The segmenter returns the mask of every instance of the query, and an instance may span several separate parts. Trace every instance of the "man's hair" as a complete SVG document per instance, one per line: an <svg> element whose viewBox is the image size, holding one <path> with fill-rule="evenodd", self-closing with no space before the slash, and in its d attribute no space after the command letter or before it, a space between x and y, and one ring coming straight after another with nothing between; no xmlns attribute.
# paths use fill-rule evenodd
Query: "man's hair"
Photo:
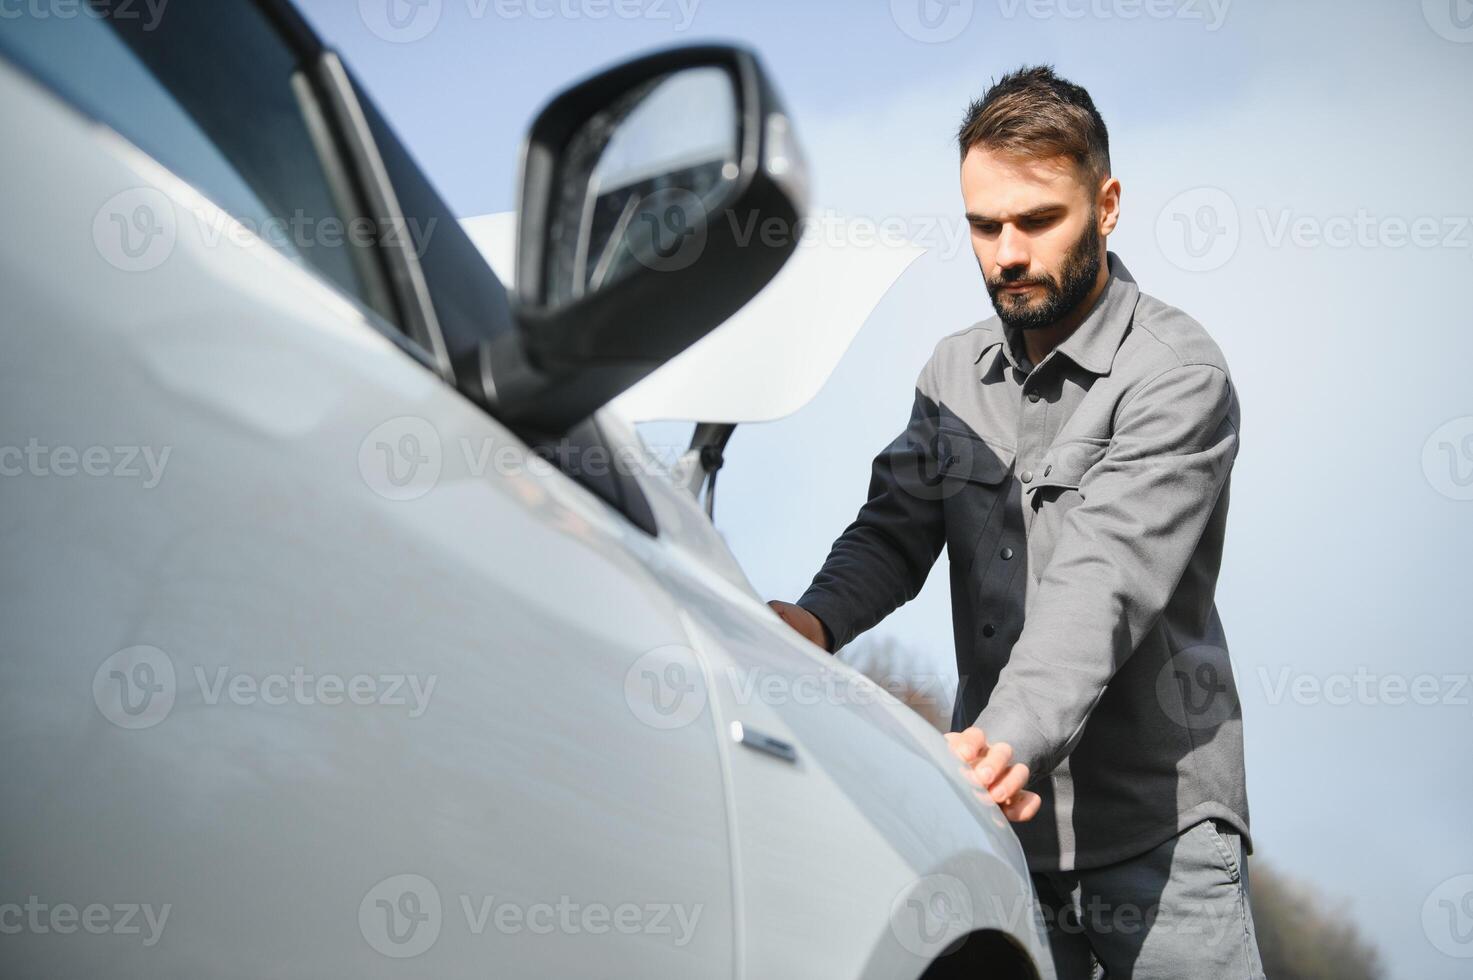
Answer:
<svg viewBox="0 0 1473 980"><path fill-rule="evenodd" d="M1057 76L1050 65L1023 67L996 80L981 99L971 103L957 135L962 159L974 145L1034 160L1066 155L1073 159L1081 175L1094 188L1111 174L1107 128L1086 89Z"/></svg>

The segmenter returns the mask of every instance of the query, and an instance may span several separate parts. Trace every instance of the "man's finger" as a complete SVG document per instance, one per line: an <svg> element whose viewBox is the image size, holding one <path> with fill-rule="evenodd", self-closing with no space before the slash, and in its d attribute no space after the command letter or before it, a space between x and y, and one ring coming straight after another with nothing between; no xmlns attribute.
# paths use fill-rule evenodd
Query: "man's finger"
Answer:
<svg viewBox="0 0 1473 980"><path fill-rule="evenodd" d="M976 762L974 767L983 785L990 787L1011 764L1013 753L1011 746L1007 743L999 742L988 747L986 753Z"/></svg>
<svg viewBox="0 0 1473 980"><path fill-rule="evenodd" d="M958 733L948 733L945 737L954 754L964 762L973 763L987 750L986 737L980 728L972 727Z"/></svg>
<svg viewBox="0 0 1473 980"><path fill-rule="evenodd" d="M1019 792L1014 798L1001 808L1004 815L1010 822L1026 822L1032 819L1038 813L1041 806L1041 797L1036 793L1024 790Z"/></svg>
<svg viewBox="0 0 1473 980"><path fill-rule="evenodd" d="M990 787L991 798L1000 805L1021 793L1026 785L1030 774L1030 770L1027 765L1019 763L1009 766Z"/></svg>

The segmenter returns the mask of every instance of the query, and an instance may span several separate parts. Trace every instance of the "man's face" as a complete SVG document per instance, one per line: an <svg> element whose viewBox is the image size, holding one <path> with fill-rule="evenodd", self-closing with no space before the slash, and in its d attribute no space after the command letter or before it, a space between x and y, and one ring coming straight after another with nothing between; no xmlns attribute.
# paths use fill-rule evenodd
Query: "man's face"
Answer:
<svg viewBox="0 0 1473 980"><path fill-rule="evenodd" d="M997 314L1009 326L1026 330L1050 326L1081 304L1096 283L1104 256L1099 206L1114 204L1086 185L1072 161L1065 157L1030 161L973 146L961 164L961 181L973 248Z"/></svg>

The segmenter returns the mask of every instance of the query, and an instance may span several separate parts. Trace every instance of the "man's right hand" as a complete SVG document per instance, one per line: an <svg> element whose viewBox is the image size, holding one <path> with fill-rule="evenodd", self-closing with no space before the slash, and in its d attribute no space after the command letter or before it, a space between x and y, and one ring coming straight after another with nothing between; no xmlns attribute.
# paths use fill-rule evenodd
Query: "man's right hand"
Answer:
<svg viewBox="0 0 1473 980"><path fill-rule="evenodd" d="M785 623L805 638L827 652L833 652L829 649L824 625L815 615L798 605L777 600L772 600L767 603Z"/></svg>

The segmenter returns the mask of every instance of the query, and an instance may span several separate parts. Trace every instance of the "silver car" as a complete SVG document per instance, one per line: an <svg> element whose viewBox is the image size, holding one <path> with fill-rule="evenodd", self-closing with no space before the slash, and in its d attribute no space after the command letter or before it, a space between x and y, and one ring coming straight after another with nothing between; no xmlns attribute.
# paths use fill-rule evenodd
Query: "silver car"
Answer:
<svg viewBox="0 0 1473 980"><path fill-rule="evenodd" d="M1022 853L1004 818L961 777L940 735L878 686L798 639L756 595L704 508L731 419L700 419L691 453L661 466L612 402L728 321L776 276L797 248L793 236L742 236L747 218L793 225L804 212L806 179L792 124L755 56L739 47L687 47L638 58L572 87L549 102L525 139L511 291L426 180L351 73L286 3L171 4L152 22L120 3L65 17L26 13L0 28L0 120L9 139L1 241L0 486L5 555L0 670L0 975L46 977L906 978L1052 976Z"/></svg>

